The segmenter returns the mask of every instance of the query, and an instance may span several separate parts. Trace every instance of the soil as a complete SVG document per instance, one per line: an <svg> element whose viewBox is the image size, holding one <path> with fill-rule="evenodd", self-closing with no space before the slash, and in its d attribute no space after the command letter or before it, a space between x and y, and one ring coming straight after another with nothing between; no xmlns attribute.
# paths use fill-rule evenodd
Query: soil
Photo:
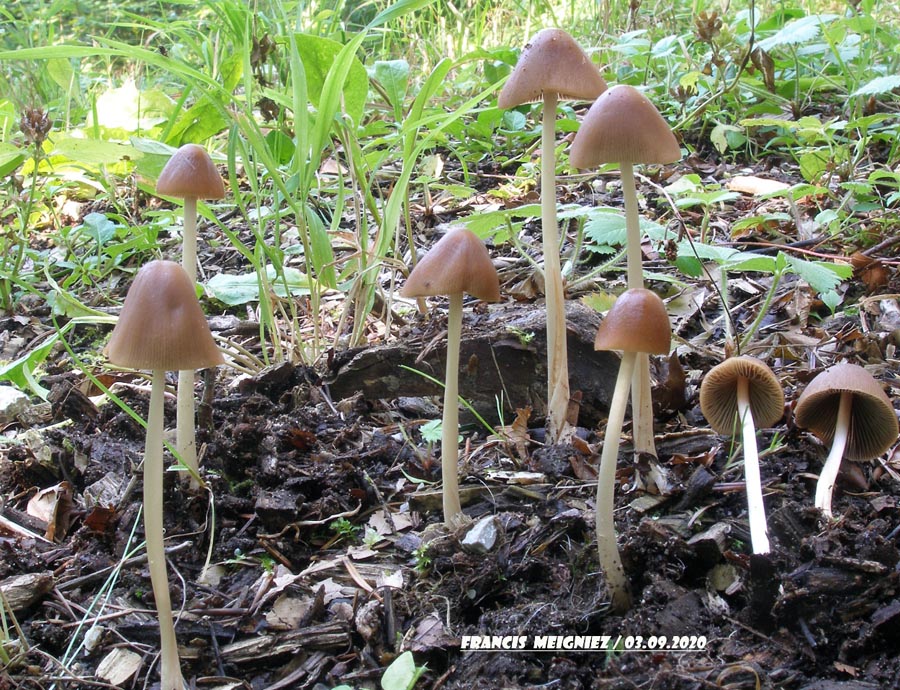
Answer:
<svg viewBox="0 0 900 690"><path fill-rule="evenodd" d="M635 598L624 615L611 610L594 538L594 480L618 358L591 348L599 316L571 293L568 317L573 388L580 396L577 434L568 445L549 446L543 430L544 363L543 308L539 297L466 305L463 392L496 435L472 416L464 418L460 492L470 524L452 532L442 527L439 454L422 435L421 425L440 416L439 389L402 364L441 379L444 353L442 302L431 317L411 314L378 344L329 354L313 368L281 362L245 375L227 368L197 377L204 489L191 491L177 472L166 473L166 528L170 580L184 674L197 688L377 688L391 661L407 650L424 671L416 687L470 690L484 688L769 688L851 690L900 687L900 459L896 450L872 464L844 468L837 487L832 522L812 507L813 486L828 448L792 424L791 406L812 375L839 359L869 365L899 405L895 328L870 300L853 316L832 317L801 281L785 277L751 352L772 365L786 389L785 417L759 434L772 553L751 557L740 448L707 428L696 399L702 374L724 355L721 310L710 283L701 280L680 292L665 283L651 285L667 297L678 337L675 359L655 361L657 457L633 457L627 427L617 472L616 517L619 547ZM152 687L157 681L158 628L141 541L140 495L143 427L114 403L95 404L98 388L57 348L40 382L50 390L49 403L5 424L0 475L5 520L34 534L0 530L0 585L13 610L5 615L9 661L0 675L0 688L109 688L98 672L101 662L127 649L140 661L120 687ZM24 303L2 322L5 348L20 353L40 342L53 326L41 305ZM141 377L93 370L138 415L146 414L149 386ZM733 288L746 298L733 312L738 330L750 324L772 278L749 275ZM605 649L532 651L538 636L584 636ZM259 347L238 309L214 328L252 350ZM497 532L493 546L463 544L470 529L484 518ZM875 290L889 303L900 290L895 266L887 261L888 279ZM845 305L864 298L867 287L858 275L845 285ZM84 355L106 331L79 335L72 348ZM39 490L48 495L49 515L28 506ZM674 273L648 246L648 268ZM463 649L476 644L525 646L529 649ZM174 397L166 401L167 428L174 427ZM425 245L436 232L421 225Z"/></svg>

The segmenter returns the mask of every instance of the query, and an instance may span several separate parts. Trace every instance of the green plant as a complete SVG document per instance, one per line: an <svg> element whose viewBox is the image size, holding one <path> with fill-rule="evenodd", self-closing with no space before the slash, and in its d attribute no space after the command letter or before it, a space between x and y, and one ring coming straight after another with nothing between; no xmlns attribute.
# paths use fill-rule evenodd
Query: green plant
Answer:
<svg viewBox="0 0 900 690"><path fill-rule="evenodd" d="M335 533L337 540L351 543L355 542L360 528L356 526L346 518L342 517L336 519L329 523L330 530Z"/></svg>

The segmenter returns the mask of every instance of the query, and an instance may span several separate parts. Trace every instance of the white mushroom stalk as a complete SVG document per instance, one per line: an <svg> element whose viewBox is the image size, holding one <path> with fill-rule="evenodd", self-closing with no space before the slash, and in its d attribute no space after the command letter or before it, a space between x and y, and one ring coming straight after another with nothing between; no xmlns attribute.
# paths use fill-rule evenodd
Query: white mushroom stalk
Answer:
<svg viewBox="0 0 900 690"><path fill-rule="evenodd" d="M635 352L625 352L622 357L612 400L605 433L605 438L599 466L596 500L596 532L599 560L605 576L613 610L617 612L624 612L631 607L631 596L630 589L617 545L614 515L615 474L625 413L636 357Z"/></svg>
<svg viewBox="0 0 900 690"><path fill-rule="evenodd" d="M832 366L817 375L804 390L796 402L794 413L796 426L810 430L826 443L831 443L831 448L819 477L815 494L815 504L829 520L833 518L833 493L843 458L853 461L864 462L874 459L886 452L897 442L900 431L896 412L891 401L880 384L866 369L852 363L844 362Z"/></svg>
<svg viewBox="0 0 900 690"><path fill-rule="evenodd" d="M598 69L573 38L563 30L550 28L538 32L525 47L514 70L498 97L498 107L509 108L539 100L543 103L541 157L542 247L544 261L544 278L547 319L547 341L548 395L547 426L549 437L555 442L565 441L569 427L567 420L570 395L567 356L565 301L559 254L560 240L556 207L556 113L558 101L562 98L587 100L595 98L606 89L606 84Z"/></svg>
<svg viewBox="0 0 900 690"><path fill-rule="evenodd" d="M624 292L616 301L601 324L595 339L595 350L619 350L623 353L609 412L599 469L596 503L596 530L599 560L606 578L613 611L620 612L627 610L631 604L631 594L617 545L614 518L615 475L622 430L629 393L636 363L641 353L667 354L670 346L671 328L664 303L657 295L641 287Z"/></svg>
<svg viewBox="0 0 900 690"><path fill-rule="evenodd" d="M727 359L710 370L703 379L700 390L700 406L711 427L720 434L730 436L736 433L736 425L740 428L744 460L744 471L751 547L753 554L768 554L770 550L756 434L757 426L767 427L776 423L783 416L784 396L780 383L772 370L757 358L743 356Z"/></svg>
<svg viewBox="0 0 900 690"><path fill-rule="evenodd" d="M850 391L842 391L840 397L837 418L832 446L821 472L817 483L815 497L815 506L820 509L826 518L833 519L832 504L833 492L848 439L850 425L853 395Z"/></svg>
<svg viewBox="0 0 900 690"><path fill-rule="evenodd" d="M442 499L445 523L449 528L454 528L463 523L463 514L460 501L458 481L459 433L458 410L458 379L463 293L450 294L447 327L447 342L446 365L442 422L441 468L442 472Z"/></svg>
<svg viewBox="0 0 900 690"><path fill-rule="evenodd" d="M770 552L766 515L763 498L756 432L750 405L749 382L746 377L741 377L737 383L737 409L742 431L742 440L744 459L744 469L748 509L748 519L751 538L751 547L754 554L765 554Z"/></svg>

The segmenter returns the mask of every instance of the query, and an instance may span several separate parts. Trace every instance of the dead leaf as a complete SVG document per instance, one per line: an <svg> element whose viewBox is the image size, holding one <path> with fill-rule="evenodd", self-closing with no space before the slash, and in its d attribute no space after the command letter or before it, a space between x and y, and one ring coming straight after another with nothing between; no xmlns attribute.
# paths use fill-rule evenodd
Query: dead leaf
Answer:
<svg viewBox="0 0 900 690"><path fill-rule="evenodd" d="M70 525L72 508L72 488L70 482L64 481L52 487L40 491L28 501L26 511L29 515L47 523L45 538L53 542L65 536Z"/></svg>
<svg viewBox="0 0 900 690"><path fill-rule="evenodd" d="M532 409L529 405L524 408L519 408L516 410L517 416L511 425L501 427L500 432L515 451L515 456L520 460L524 461L528 459L528 445L531 441L528 431L528 422Z"/></svg>
<svg viewBox="0 0 900 690"><path fill-rule="evenodd" d="M738 192L755 196L761 196L776 193L790 188L790 185L780 181L767 179L754 176L738 175L728 180L725 185L727 189Z"/></svg>

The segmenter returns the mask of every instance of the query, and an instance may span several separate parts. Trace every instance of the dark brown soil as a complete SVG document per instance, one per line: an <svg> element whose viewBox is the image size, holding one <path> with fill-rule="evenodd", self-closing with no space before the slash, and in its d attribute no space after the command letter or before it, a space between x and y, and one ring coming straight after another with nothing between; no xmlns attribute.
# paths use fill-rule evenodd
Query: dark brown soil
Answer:
<svg viewBox="0 0 900 690"><path fill-rule="evenodd" d="M657 361L657 458L634 459L626 440L619 459L616 515L620 549L635 597L631 611L612 614L594 543L594 478L617 361L590 346L598 317L572 299L569 314L573 388L582 393L579 434L571 445L548 447L541 427L545 352L540 302L525 301L467 311L463 393L488 422L499 427L496 398L503 391L503 433L492 435L472 417L465 419L461 477L464 511L474 521L494 515L501 536L486 554L461 545L466 529L450 534L440 525L439 460L418 429L439 414L438 391L402 364L442 378L442 321L414 317L383 346L335 353L315 369L280 363L247 377L223 368L216 379L198 376L205 489L192 494L173 471L167 475L169 573L185 676L199 688L377 688L386 667L407 649L425 671L416 687L453 689L540 688L766 688L852 690L900 687L900 458L893 456L843 473L835 496L836 521L826 522L812 505L814 483L827 449L792 424L791 406L812 374L836 360L871 364L897 405L900 380L890 335L850 317L831 318L799 281L785 280L753 351L775 367L788 395L785 418L759 436L773 553L750 557L740 450L708 430L697 405L698 382L721 354L722 331L708 325L719 311L714 293L679 317L681 379ZM0 689L111 687L96 676L98 665L115 647L135 651L144 662L125 688L152 687L157 678L158 630L141 543L140 480L144 430L112 401L96 408L90 396L98 393L60 350L52 358L44 384L52 389L50 406L6 425L0 476L5 519L41 534L48 528L25 507L37 490L62 486L49 541L0 531L0 583L6 592L14 576L29 574L28 597L7 617L9 662L0 674ZM610 636L609 650L483 651L460 649L465 635L533 637L544 635ZM139 378L118 374L103 381L140 416L146 413L148 386ZM36 309L24 317L4 319L6 337L28 343L47 330L47 316ZM753 319L758 302L749 302L733 313L740 329ZM684 651L637 648L661 643L684 640ZM167 427L174 425L174 400L168 400ZM897 293L896 273L882 291ZM854 279L846 296L864 287Z"/></svg>

